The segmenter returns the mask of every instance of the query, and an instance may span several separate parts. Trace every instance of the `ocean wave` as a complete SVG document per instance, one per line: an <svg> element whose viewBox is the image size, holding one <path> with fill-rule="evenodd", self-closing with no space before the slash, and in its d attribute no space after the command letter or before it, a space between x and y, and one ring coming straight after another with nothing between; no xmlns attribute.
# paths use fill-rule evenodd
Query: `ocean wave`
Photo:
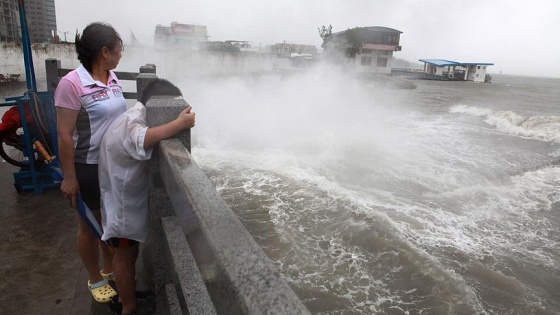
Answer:
<svg viewBox="0 0 560 315"><path fill-rule="evenodd" d="M499 131L509 135L549 142L560 143L560 116L524 116L511 111L492 111L492 110L475 106L457 105L450 108L450 113L466 114L478 117L485 117L485 122L491 126L495 127Z"/></svg>

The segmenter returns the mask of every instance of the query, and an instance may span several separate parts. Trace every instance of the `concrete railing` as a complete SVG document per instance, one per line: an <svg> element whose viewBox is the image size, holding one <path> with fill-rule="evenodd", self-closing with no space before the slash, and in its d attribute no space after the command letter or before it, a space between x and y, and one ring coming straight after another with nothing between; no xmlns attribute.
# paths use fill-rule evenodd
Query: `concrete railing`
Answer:
<svg viewBox="0 0 560 315"><path fill-rule="evenodd" d="M306 308L263 252L216 190L211 181L198 166L190 154L190 130L185 130L172 139L162 141L155 149L150 164L150 197L151 231L147 242L142 248L141 258L144 268L137 273L156 293L157 314L310 314ZM147 121L149 126L157 126L174 119L187 104L184 100L166 97L154 97L147 103ZM155 66L146 64L137 75L138 97L150 81L156 79ZM63 71L59 66L51 66L51 88L56 70L56 83ZM46 61L58 65L56 61ZM47 63L47 78L49 72Z"/></svg>
<svg viewBox="0 0 560 315"><path fill-rule="evenodd" d="M164 303L179 313L178 304L183 309L187 308L191 314L309 314L307 310L219 194L210 180L198 166L190 154L190 131L186 131L173 139L161 141L154 155L150 168L151 178L150 208L152 215L152 243L147 245L153 248L154 279L157 295L164 293L167 299ZM147 103L147 121L150 126L157 126L174 119L187 104L183 99L153 98ZM147 74L138 81L154 79L156 75Z"/></svg>

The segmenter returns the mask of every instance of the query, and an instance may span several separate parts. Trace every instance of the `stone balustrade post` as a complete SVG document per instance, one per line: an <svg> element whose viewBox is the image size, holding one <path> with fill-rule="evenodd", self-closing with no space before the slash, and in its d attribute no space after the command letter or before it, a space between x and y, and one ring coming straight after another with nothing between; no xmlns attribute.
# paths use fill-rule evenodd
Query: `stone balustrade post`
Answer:
<svg viewBox="0 0 560 315"><path fill-rule="evenodd" d="M156 80L158 78L155 72L156 72L155 66L151 66L147 65L139 68L139 74L136 81L137 83L137 98L138 102L141 99L143 91L148 84L152 81Z"/></svg>
<svg viewBox="0 0 560 315"><path fill-rule="evenodd" d="M47 81L47 91L52 92L54 93L59 81L59 77L58 73L60 68L61 68L61 61L53 58L49 58L45 60L46 77Z"/></svg>

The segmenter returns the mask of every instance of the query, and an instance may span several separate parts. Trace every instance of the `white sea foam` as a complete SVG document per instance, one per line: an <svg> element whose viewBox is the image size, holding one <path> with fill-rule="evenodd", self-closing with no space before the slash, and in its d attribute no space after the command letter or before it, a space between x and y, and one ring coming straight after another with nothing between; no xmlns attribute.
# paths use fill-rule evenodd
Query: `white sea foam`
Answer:
<svg viewBox="0 0 560 315"><path fill-rule="evenodd" d="M499 131L510 135L550 142L560 143L560 116L524 116L511 111L494 111L487 109L474 106L456 105L450 109L450 113L457 113L466 114L479 117L486 117L485 122L494 127Z"/></svg>
<svg viewBox="0 0 560 315"><path fill-rule="evenodd" d="M245 184L241 185L246 193L254 196L263 195L262 187L270 187L270 172L279 173L293 180L327 193L318 197L314 191L299 190L299 196L292 196L294 200L307 200L310 205L302 204L305 211L299 212L293 208L293 204L284 202L283 197L275 198L276 195L285 195L281 186L264 192L276 200L268 209L277 233L300 258L305 256L305 261L287 263L280 260L279 264L291 276L290 280L300 286L324 287L328 283L323 289L327 292L338 292L347 299L361 301L356 303L358 309L369 308L378 311L379 305L391 301L400 305L406 304L403 299L408 295L412 295L418 289L409 287L405 293L392 290L390 284L392 277L399 277L402 268L393 269L381 279L373 277L367 263L374 259L355 249L349 248L342 240L344 234L354 235L366 223L359 223L350 228L346 222L335 230L331 230L327 227L333 223L332 203L348 201L348 210L365 215L379 222L385 234L384 238L392 240L400 240L402 246L406 243L412 252L417 255L416 263L425 264L426 274L437 273L438 277L449 278L442 283L455 283L455 289L462 288L458 298L471 300L471 305L475 305L475 296L469 293L467 285L455 274L443 266L426 251L425 243L430 237L422 234L427 231L440 239L451 238L444 243L458 240L465 242L468 238L463 235L449 235L459 231L449 228L457 225L456 222L445 222L437 213L430 212L441 220L435 222L430 218L422 217L418 219L422 222L420 230L411 229L401 219L406 216L396 216L392 213L405 213L410 209L410 215L418 215L417 207L408 205L409 202L387 194L381 190L376 192L377 197L372 196L373 191L368 191L368 195L363 195L331 181L325 177L295 164L286 167L281 164L268 164L267 159L260 155L249 155L227 152L228 159L231 164L225 168L237 167L258 170L250 176L245 175L242 180ZM200 148L195 151L197 161L215 160L205 148ZM347 276L342 284L335 279L329 280L331 274L339 274L347 269L352 269L352 276ZM325 252L315 246L318 237L324 240L326 235L332 235L326 240L329 249ZM378 297L362 301L359 296L370 294L377 291ZM387 255L398 255L398 252L383 252L376 259L385 260ZM308 273L310 270L321 271ZM225 155L215 152L212 154ZM386 213L380 209L387 209ZM449 219L454 218L448 214ZM306 233L301 233L302 228Z"/></svg>
<svg viewBox="0 0 560 315"><path fill-rule="evenodd" d="M424 153L435 150L433 154L393 162L401 164L392 175L395 179L416 181L423 180L433 188L440 187L423 195L439 204L452 200L462 212L450 211L439 206L433 207L420 202L403 198L379 188L356 190L342 186L325 173L330 157L321 154L309 156L287 151L265 149L260 152L224 151L218 147L201 147L194 150L197 161L205 161L205 168L227 169L234 165L242 169L252 169L251 173L246 173L243 188L246 193L253 196L273 195L276 201L269 209L277 234L284 238L284 242L298 248L299 255L317 263L308 269L299 269L310 262L292 263L285 265L286 271L298 285L324 286L325 273L308 271L323 270L340 265L357 267L356 262L366 260L337 241L337 237L329 240L330 256L326 256L312 248L316 241L307 234L313 233L308 224L301 224L304 214L308 221L321 210L328 209L333 205L322 204L324 196L315 196L305 193L288 197L302 201L317 197L317 204L311 207L304 207L306 213L293 213L293 204L285 203L282 185L274 186L283 180L268 176L274 173L287 177L292 181L312 185L334 200L347 200L358 207L353 210L372 216L384 224L387 231L392 231L390 238L406 242L410 248L430 262L431 268L446 270L444 259L438 257L437 251L461 253L469 257L482 260L488 257L521 253L526 259L527 249L547 240L532 229L546 230L547 222L532 219L529 213L541 211L546 202L549 209L555 201L545 193L548 184L540 184L548 180L538 177L552 172L528 172L521 176L513 177L508 186L498 186L486 180L473 180L473 174L462 168L475 159L480 163L490 163L492 153L486 162L482 155L474 154L472 158L458 156L453 157L454 150L444 149L447 143L422 147ZM401 295L387 290L385 280L373 287L370 278L365 286L347 287L346 293L340 292L346 298L359 300L360 295L373 289L377 292L388 291L376 303L385 300L403 301ZM545 250L534 249L530 251L533 258L548 266L557 260ZM430 156L452 160L463 160L464 165L459 164L455 167L430 160ZM447 270L447 277L457 278L453 281L463 287L464 293L469 291L468 285L452 270ZM446 125L427 127L423 121L425 133L417 137L427 142L426 136ZM320 214L315 225L322 226L328 223ZM362 307L372 307L377 310L375 304L356 302ZM469 299L471 305L479 305L472 294ZM331 293L336 287L331 285L323 289ZM449 142L456 145L460 138L456 137ZM363 273L355 271L357 275L368 272L364 265ZM389 174L394 171L389 168L383 171ZM221 165L212 165L219 160L223 160ZM469 150L460 148L459 153ZM464 175L465 180L456 180ZM509 222L512 217L516 223Z"/></svg>
<svg viewBox="0 0 560 315"><path fill-rule="evenodd" d="M474 106L460 105L456 105L450 108L450 113L457 113L468 114L474 116L484 117L489 115L493 113L493 111L489 109Z"/></svg>
<svg viewBox="0 0 560 315"><path fill-rule="evenodd" d="M489 285L480 275L490 275L501 285L519 287L516 279L500 274L512 259L521 264L557 270L555 266L560 259L555 249L554 210L560 202L556 189L560 184L558 169L552 166L551 158L559 153L550 151L556 143L560 119L555 116L523 116L517 111L499 111L488 108L464 105L453 106L447 114L436 104L427 113L405 110L348 80L349 85L337 84L332 76L315 76L310 74L289 79L268 78L262 82L254 82L248 87L236 80L220 82L196 97L208 98L201 109L194 135L193 155L201 166L217 176L218 189L233 203L241 202L246 212L263 211L246 220L270 222L256 237L269 249L276 265L293 285L329 300L351 312L381 311L388 305L396 305L404 311L416 312L412 305L430 301L467 305L476 313L485 314L492 296L481 295L478 288ZM407 270L426 277L426 283L437 283L431 287L411 284ZM532 289L521 286L528 295L516 297L515 303L536 303L540 298L530 294ZM515 137L551 142L551 146L540 142L520 140ZM329 86L310 84L309 79Z"/></svg>
<svg viewBox="0 0 560 315"><path fill-rule="evenodd" d="M440 211L433 213L433 219L437 220L433 227L436 236L441 237L460 230L462 234L457 237L446 237L446 242L451 241L458 248L465 252L477 255L489 252L506 256L512 250L525 256L529 253L533 258L550 267L554 266L558 258L553 248L546 251L550 244L547 240L547 235L555 229L554 224L549 220L554 217L551 212L555 203L560 203L560 196L557 192L557 188L560 183L560 168L554 167L548 167L518 175L513 177L510 185L504 186L479 186L465 187L444 193L429 196L436 199L451 200L463 205L463 213L450 215Z"/></svg>

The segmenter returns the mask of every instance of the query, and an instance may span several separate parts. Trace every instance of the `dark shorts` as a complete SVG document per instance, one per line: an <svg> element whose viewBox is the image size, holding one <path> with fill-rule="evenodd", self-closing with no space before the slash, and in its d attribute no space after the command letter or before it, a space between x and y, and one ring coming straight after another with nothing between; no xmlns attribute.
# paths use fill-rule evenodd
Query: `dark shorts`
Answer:
<svg viewBox="0 0 560 315"><path fill-rule="evenodd" d="M107 240L107 243L113 247L130 247L138 245L139 243L138 241L124 238L111 238Z"/></svg>
<svg viewBox="0 0 560 315"><path fill-rule="evenodd" d="M75 167L77 180L80 188L80 192L81 196L85 203L92 211L96 211L100 210L100 192L98 176L98 164L93 164L75 163Z"/></svg>

